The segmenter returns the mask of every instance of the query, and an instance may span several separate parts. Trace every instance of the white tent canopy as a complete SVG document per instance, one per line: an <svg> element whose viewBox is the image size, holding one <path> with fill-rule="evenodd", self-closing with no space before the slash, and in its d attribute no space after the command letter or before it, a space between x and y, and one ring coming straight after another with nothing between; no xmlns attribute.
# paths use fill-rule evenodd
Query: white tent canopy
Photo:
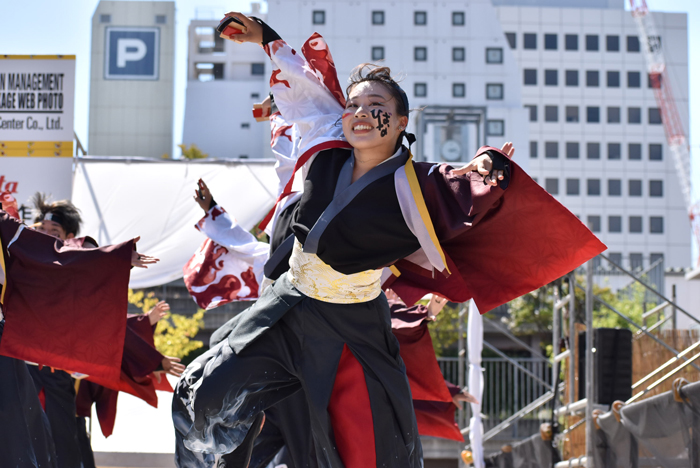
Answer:
<svg viewBox="0 0 700 468"><path fill-rule="evenodd" d="M274 160L224 161L188 161L158 160L135 158L88 158L77 159L74 176L72 202L82 211L83 223L81 234L93 237L102 245L117 243L140 236L138 247L139 252L157 257L161 262L146 269L132 269L130 288L144 288L164 284L182 277L182 268L205 238L194 226L204 213L193 199L197 179L202 178L209 187L217 203L222 206L246 229L254 227L274 204L278 182L274 169Z"/></svg>

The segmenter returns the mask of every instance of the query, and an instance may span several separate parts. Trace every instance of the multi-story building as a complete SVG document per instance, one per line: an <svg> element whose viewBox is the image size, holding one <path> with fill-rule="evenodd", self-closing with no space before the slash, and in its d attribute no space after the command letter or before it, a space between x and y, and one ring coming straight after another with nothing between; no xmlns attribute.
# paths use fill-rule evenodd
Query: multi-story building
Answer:
<svg viewBox="0 0 700 468"><path fill-rule="evenodd" d="M172 148L174 85L175 1L134 2L101 0L92 18L92 34L89 131L88 153L94 156L140 156L156 158L171 154Z"/></svg>
<svg viewBox="0 0 700 468"><path fill-rule="evenodd" d="M612 259L634 268L646 267L662 257L668 267L685 267L691 264L691 240L687 215L654 93L647 76L645 60L635 21L622 0L575 0L567 2L567 7L556 7L558 1L494 0L499 21L521 70L523 103L528 110L530 139L524 155L530 159L530 173L551 193L582 219L609 247L608 253ZM653 12L667 64L667 72L684 129L689 130L687 14Z"/></svg>
<svg viewBox="0 0 700 468"><path fill-rule="evenodd" d="M469 159L481 144L500 145L505 139L515 142L517 161L546 189L575 213L608 245L611 258L638 269L663 258L666 266L684 267L690 264L690 236L687 217L654 95L648 82L645 63L634 19L624 9L624 0L570 0L565 8L552 0L391 1L269 0L267 20L287 42L298 49L314 30L324 36L331 49L342 84L357 64L372 62L390 66L393 72L405 75L401 86L407 91L411 107L423 109L412 114L408 128L419 136L413 150L419 160L446 161L455 164ZM218 21L196 21L190 24L187 105L183 143L195 143L214 157L269 157L267 126L255 122L249 109L268 92L269 61L259 46L239 45L216 38L212 31ZM654 13L681 119L688 129L688 62L686 14Z"/></svg>

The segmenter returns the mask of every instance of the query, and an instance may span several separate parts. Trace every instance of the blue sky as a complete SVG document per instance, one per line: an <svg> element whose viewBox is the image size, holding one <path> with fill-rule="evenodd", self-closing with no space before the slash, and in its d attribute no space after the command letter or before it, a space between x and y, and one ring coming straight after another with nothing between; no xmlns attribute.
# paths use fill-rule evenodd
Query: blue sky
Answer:
<svg viewBox="0 0 700 468"><path fill-rule="evenodd" d="M91 19L99 0L32 0L23 2L15 2L12 7L3 10L3 25L0 29L0 54L76 54L76 70L75 131L85 145L88 134L89 63L91 31ZM217 17L229 10L249 11L249 0L229 0L224 2L215 0L176 0L176 43L174 143L181 143L185 101L187 48L187 27L190 21L198 17ZM646 0L651 10L688 13L690 76L690 84L700 77L700 3L696 0ZM700 93L694 92L692 85L690 91L691 127L691 154L700 153L700 142L692 137L700 133ZM696 194L700 193L700 165L695 155L693 177ZM262 2L264 11L267 6Z"/></svg>

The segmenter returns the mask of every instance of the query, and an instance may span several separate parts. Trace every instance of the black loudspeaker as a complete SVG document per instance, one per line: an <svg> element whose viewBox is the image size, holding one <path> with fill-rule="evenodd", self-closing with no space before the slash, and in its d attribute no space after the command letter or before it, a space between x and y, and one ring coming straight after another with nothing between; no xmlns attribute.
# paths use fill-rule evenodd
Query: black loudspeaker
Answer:
<svg viewBox="0 0 700 468"><path fill-rule="evenodd" d="M632 397L632 332L626 329L594 328L594 347L596 351L594 355L595 378L594 384L595 403L610 405L617 400L625 401ZM579 395L580 399L586 398L586 375L585 371L586 355L586 332L581 332L579 336L578 356L579 370Z"/></svg>

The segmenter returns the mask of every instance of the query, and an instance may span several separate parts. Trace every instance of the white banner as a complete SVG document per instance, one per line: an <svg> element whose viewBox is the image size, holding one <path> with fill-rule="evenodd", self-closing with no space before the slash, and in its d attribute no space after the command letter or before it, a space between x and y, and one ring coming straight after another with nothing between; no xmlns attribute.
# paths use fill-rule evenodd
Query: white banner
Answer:
<svg viewBox="0 0 700 468"><path fill-rule="evenodd" d="M109 160L84 158L76 165L72 201L83 213L83 226L81 233L95 238L100 245L114 244L140 236L138 247L139 252L157 257L161 262L146 269L132 269L130 287L143 288L164 284L182 277L182 269L206 237L193 226L203 217L204 212L193 199L197 181L200 177L207 183L217 203L222 206L247 230L252 229L275 203L278 180L273 167L274 161L238 163L234 162L206 163L181 161L130 161L122 159Z"/></svg>
<svg viewBox="0 0 700 468"><path fill-rule="evenodd" d="M72 158L54 158L0 157L0 193L7 191L16 199L25 220L31 223L32 217L30 208L30 198L37 192L43 192L51 195L52 200L70 199L71 195L72 173ZM23 204L27 209L21 210Z"/></svg>
<svg viewBox="0 0 700 468"><path fill-rule="evenodd" d="M45 141L58 142L68 142L73 140L75 63L75 56L10 56L0 56L0 142L16 141L27 142Z"/></svg>
<svg viewBox="0 0 700 468"><path fill-rule="evenodd" d="M479 403L471 403L472 417L470 421L470 427L469 436L473 458L473 462L474 468L483 468L485 465L484 460L483 437L483 424L481 418L481 412L483 397L484 380L481 355L483 348L483 319L473 299L469 305L467 338L468 342L468 353L469 365L468 388L470 393L476 397Z"/></svg>

